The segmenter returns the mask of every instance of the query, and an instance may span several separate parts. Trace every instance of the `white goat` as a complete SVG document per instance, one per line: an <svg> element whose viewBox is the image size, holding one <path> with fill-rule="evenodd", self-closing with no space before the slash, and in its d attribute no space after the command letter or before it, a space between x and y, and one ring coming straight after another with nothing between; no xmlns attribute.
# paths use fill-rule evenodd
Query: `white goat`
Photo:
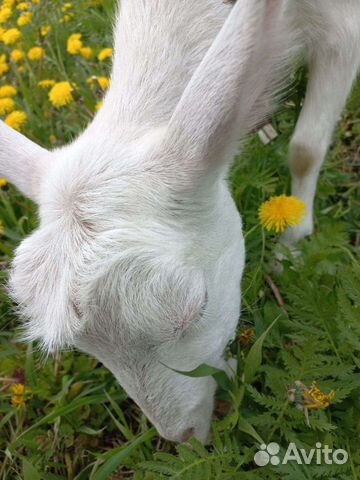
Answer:
<svg viewBox="0 0 360 480"><path fill-rule="evenodd" d="M239 0L233 8L219 0L123 0L116 27L115 54L111 87L98 114L81 136L68 146L49 153L1 123L0 130L0 172L39 204L40 227L17 248L9 287L26 320L27 338L40 340L47 350L72 345L98 358L106 365L166 439L184 441L192 434L204 442L207 437L212 413L215 384L212 378L191 379L172 370L191 370L204 363L227 369L222 352L234 334L240 313L240 283L245 256L241 222L225 181L238 141L267 113L268 88L273 89L283 63L283 44L295 45L290 32L299 31L309 59L310 79L305 104L290 147L290 164L293 177L293 193L307 202L309 215L301 226L287 232L285 240L292 243L312 231L312 207L317 177L329 144L332 131L352 85L360 62L360 1L302 0Z"/></svg>

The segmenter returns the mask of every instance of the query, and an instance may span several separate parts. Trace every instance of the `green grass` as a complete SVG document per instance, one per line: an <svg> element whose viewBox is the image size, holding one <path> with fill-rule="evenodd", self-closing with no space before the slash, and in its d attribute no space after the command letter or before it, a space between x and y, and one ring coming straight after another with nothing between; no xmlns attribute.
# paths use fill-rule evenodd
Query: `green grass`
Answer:
<svg viewBox="0 0 360 480"><path fill-rule="evenodd" d="M234 381L220 389L210 445L205 448L193 440L190 446L176 446L162 440L108 371L95 360L77 352L67 352L46 361L34 345L26 345L16 340L20 324L3 289L0 294L0 479L50 480L61 479L196 479L310 479L334 478L346 480L360 478L359 352L360 340L360 278L359 255L360 231L359 156L360 134L360 87L358 83L343 115L327 162L320 178L316 204L316 233L301 243L301 257L286 257L283 275L273 274L272 265L276 237L263 232L258 223L258 206L272 194L288 193L290 180L286 164L287 144L295 123L302 92L300 85L293 97L295 107L287 107L273 119L280 137L266 148L255 136L248 141L241 157L236 160L231 177L234 198L243 216L247 248L247 264L243 282L243 309L238 338L229 348L229 353L239 358L238 373ZM97 51L112 44L108 28L114 2L107 0L101 6L89 8L87 0L74 1L74 20L59 26L62 2L45 0L33 7L34 22L23 28L22 48L26 50L39 43L38 26L52 24L53 30L43 43L47 55L40 65L26 61L23 73L13 65L0 84L14 83L18 88L17 105L30 117L23 132L45 146L62 144L74 137L90 119L101 94L100 89L91 90L85 80L92 75L107 75L109 65L66 54L66 39L73 32L83 33L84 42ZM0 190L0 217L5 228L0 240L0 276L4 284L15 246L37 226L36 209L10 185ZM349 461L345 466L325 465L299 466L295 464L258 468L252 460L260 441L280 443L283 452L291 441L301 448L313 448L317 442L349 451ZM327 409L309 411L309 424L303 413L289 400L287 390L299 380L309 387L315 380L323 392L335 391L335 398ZM52 107L45 92L37 87L37 82L43 78L77 81L76 102L58 111ZM11 404L10 381L26 384L27 392L25 407L18 409ZM248 346L240 334L247 329L253 329L255 336ZM0 43L0 53L8 53L13 49ZM14 26L15 15L5 27Z"/></svg>

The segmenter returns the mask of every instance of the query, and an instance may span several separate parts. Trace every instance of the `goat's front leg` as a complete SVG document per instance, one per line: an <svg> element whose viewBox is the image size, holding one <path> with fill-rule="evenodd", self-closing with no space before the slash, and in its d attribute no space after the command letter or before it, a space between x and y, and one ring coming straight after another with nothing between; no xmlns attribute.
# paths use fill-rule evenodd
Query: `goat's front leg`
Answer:
<svg viewBox="0 0 360 480"><path fill-rule="evenodd" d="M339 118L356 76L359 57L355 52L351 53L352 49L343 44L343 49L338 51L322 49L315 52L310 56L309 69L309 80L304 104L293 136L290 144L289 161L292 178L292 194L305 202L307 211L304 220L299 226L288 229L282 237L282 242L288 246L292 246L299 240L312 233L313 229L313 208L318 176L328 150L335 125Z"/></svg>

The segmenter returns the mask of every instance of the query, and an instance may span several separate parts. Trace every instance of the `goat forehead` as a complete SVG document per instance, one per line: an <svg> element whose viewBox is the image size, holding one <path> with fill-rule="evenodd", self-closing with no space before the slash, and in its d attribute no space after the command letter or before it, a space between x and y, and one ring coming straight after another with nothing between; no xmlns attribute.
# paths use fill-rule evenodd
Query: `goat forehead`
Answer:
<svg viewBox="0 0 360 480"><path fill-rule="evenodd" d="M80 222L94 222L100 226L103 220L107 221L113 219L130 218L146 211L147 213L159 211L158 205L166 203L168 195L164 184L157 178L149 172L133 168L126 168L118 169L111 165L104 165L100 168L94 168L90 165L83 168L79 164L71 165L69 161L65 161L51 172L43 187L40 203L40 218L45 221L52 220L62 217L72 217Z"/></svg>
<svg viewBox="0 0 360 480"><path fill-rule="evenodd" d="M139 133L127 130L116 135L112 134L105 140L96 136L94 131L91 139L87 132L72 144L55 152L51 168L42 185L40 200L40 217L50 219L65 215L90 220L93 216L99 224L101 219L120 218L135 218L138 214L151 218L176 218L176 212L182 213L177 219L184 216L184 210L194 203L199 210L199 203L203 203L200 209L213 210L209 202L209 193L204 186L204 193L198 192L190 199L179 190L180 175L179 166L172 157L163 161L157 158L156 151L163 138L165 128L161 126L154 129L147 129ZM196 217L196 209L191 208L191 213L184 218Z"/></svg>

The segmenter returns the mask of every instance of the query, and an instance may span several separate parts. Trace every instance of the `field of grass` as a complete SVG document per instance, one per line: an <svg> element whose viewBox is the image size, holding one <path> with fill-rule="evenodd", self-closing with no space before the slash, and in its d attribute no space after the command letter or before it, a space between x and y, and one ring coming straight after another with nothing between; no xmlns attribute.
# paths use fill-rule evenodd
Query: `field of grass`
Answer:
<svg viewBox="0 0 360 480"><path fill-rule="evenodd" d="M273 120L280 137L265 147L256 136L249 139L240 158L236 159L231 178L233 194L244 221L247 249L247 265L243 281L243 311L237 339L229 348L229 354L238 357L238 375L230 383L221 377L210 445L203 447L193 440L187 445L175 446L159 438L154 429L106 369L95 360L77 352L67 352L46 360L35 347L16 341L20 325L4 289L0 293L0 480L22 479L27 480L179 479L343 479L359 479L360 457L360 265L360 83L356 86L342 118L327 162L321 175L316 203L316 234L300 244L301 256L294 258L287 254L282 275L276 275L272 268L276 236L265 233L260 227L257 214L260 204L274 194L288 193L290 180L286 165L287 145L301 102L303 87L301 80L292 99ZM111 25L115 0L74 0L71 4L55 0L41 0L25 2L4 0L0 12L0 86L11 85L17 89L12 102L0 102L0 117L12 125L20 118L22 132L45 147L61 146L79 133L99 107L109 73L110 59L97 58L104 49L111 47ZM0 198L0 281L5 284L14 248L37 226L36 208L10 185L1 183ZM316 441L335 449L346 449L349 457L346 464L299 465L295 462L258 467L253 460L260 443L278 442L283 455L290 441L307 450L315 447ZM314 381L324 394L335 393L327 408L304 409L304 405L315 401L309 389ZM69 82L70 94L67 106L56 106L56 92L48 97L54 82ZM75 33L83 35L72 40L74 55L67 51L68 37ZM13 27L21 31L21 37L9 44L19 34L7 33ZM26 114L9 117L12 109ZM29 53L34 46L43 48Z"/></svg>

